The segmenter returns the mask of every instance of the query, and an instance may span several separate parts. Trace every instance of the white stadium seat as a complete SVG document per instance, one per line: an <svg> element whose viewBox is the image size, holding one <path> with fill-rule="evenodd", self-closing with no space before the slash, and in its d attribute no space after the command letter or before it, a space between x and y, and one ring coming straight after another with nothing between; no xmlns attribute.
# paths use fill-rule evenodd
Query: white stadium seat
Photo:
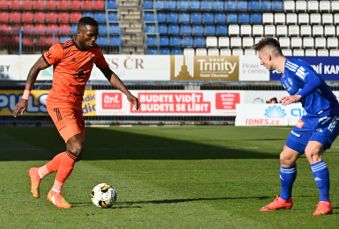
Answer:
<svg viewBox="0 0 339 229"><path fill-rule="evenodd" d="M310 0L312 1L307 1L308 6L307 9L308 7L308 12L318 12L319 10L319 2L314 0Z"/></svg>
<svg viewBox="0 0 339 229"><path fill-rule="evenodd" d="M215 48L209 48L207 51L207 55L210 56L219 56L219 49Z"/></svg>
<svg viewBox="0 0 339 229"><path fill-rule="evenodd" d="M284 49L289 48L290 48L290 38L288 37L281 37L280 36L279 41L281 48L286 48Z"/></svg>
<svg viewBox="0 0 339 229"><path fill-rule="evenodd" d="M320 49L325 49L327 45L326 44L326 38L321 37L317 37L316 39L315 37L315 48Z"/></svg>
<svg viewBox="0 0 339 229"><path fill-rule="evenodd" d="M263 18L262 16L263 24L273 24L274 22L274 15L271 13L263 13Z"/></svg>
<svg viewBox="0 0 339 229"><path fill-rule="evenodd" d="M231 24L230 26L229 24L229 35L232 36L238 36L239 34L239 25L235 24Z"/></svg>
<svg viewBox="0 0 339 229"><path fill-rule="evenodd" d="M255 50L253 49L244 49L244 55L249 56L256 56L257 55Z"/></svg>
<svg viewBox="0 0 339 229"><path fill-rule="evenodd" d="M185 48L183 51L183 55L188 56L194 56L195 54L195 50L192 48Z"/></svg>
<svg viewBox="0 0 339 229"><path fill-rule="evenodd" d="M274 23L277 24L285 24L286 22L286 17L285 13L275 13L274 18Z"/></svg>
<svg viewBox="0 0 339 229"><path fill-rule="evenodd" d="M336 28L336 36L338 36L339 34L339 25L337 25Z"/></svg>
<svg viewBox="0 0 339 229"><path fill-rule="evenodd" d="M232 49L232 55L236 56L240 56L244 54L243 49Z"/></svg>
<svg viewBox="0 0 339 229"><path fill-rule="evenodd" d="M226 56L230 56L231 54L231 50L229 49L220 49L220 55Z"/></svg>
<svg viewBox="0 0 339 229"><path fill-rule="evenodd" d="M282 53L286 56L292 56L292 50L290 49L282 49Z"/></svg>
<svg viewBox="0 0 339 229"><path fill-rule="evenodd" d="M289 25L288 28L288 35L291 36L299 36L300 32L299 26L297 25Z"/></svg>
<svg viewBox="0 0 339 229"><path fill-rule="evenodd" d="M326 13L322 14L322 24L325 25L329 24L333 24L333 15L330 13Z"/></svg>
<svg viewBox="0 0 339 229"><path fill-rule="evenodd" d="M334 16L334 24L337 24L335 25L339 24L339 13L335 13Z"/></svg>
<svg viewBox="0 0 339 229"><path fill-rule="evenodd" d="M242 40L242 47L247 48L253 47L254 43L253 38L251 37L243 37Z"/></svg>
<svg viewBox="0 0 339 229"><path fill-rule="evenodd" d="M242 36L252 36L252 26L247 24L243 24L245 25L241 25L240 30L241 37Z"/></svg>
<svg viewBox="0 0 339 229"><path fill-rule="evenodd" d="M310 23L313 24L321 24L321 14L317 13L313 13L311 14L310 15Z"/></svg>
<svg viewBox="0 0 339 229"><path fill-rule="evenodd" d="M307 5L306 1L301 0L297 0L299 1L296 1L296 5L295 6L296 12L306 12L307 10Z"/></svg>
<svg viewBox="0 0 339 229"><path fill-rule="evenodd" d="M302 38L298 37L292 37L291 40L291 48L296 49L301 49L302 47Z"/></svg>
<svg viewBox="0 0 339 229"><path fill-rule="evenodd" d="M305 55L304 50L305 49L293 49L293 56L304 56Z"/></svg>
<svg viewBox="0 0 339 229"><path fill-rule="evenodd" d="M286 15L286 24L297 24L298 18L297 14L295 13L289 13L287 14Z"/></svg>
<svg viewBox="0 0 339 229"><path fill-rule="evenodd" d="M265 36L269 36L272 37L276 35L276 30L274 25L265 25Z"/></svg>
<svg viewBox="0 0 339 229"><path fill-rule="evenodd" d="M319 8L320 12L330 12L331 10L331 6L330 1L321 0L320 3Z"/></svg>
<svg viewBox="0 0 339 229"><path fill-rule="evenodd" d="M324 28L324 36L329 37L331 36L335 36L335 26L331 25L326 25Z"/></svg>
<svg viewBox="0 0 339 229"><path fill-rule="evenodd" d="M238 48L243 46L242 45L241 37L231 37L230 40L230 47L234 48Z"/></svg>
<svg viewBox="0 0 339 229"><path fill-rule="evenodd" d="M333 1L331 1L331 8L332 12L339 12L339 1L337 0Z"/></svg>
<svg viewBox="0 0 339 229"><path fill-rule="evenodd" d="M196 51L196 55L199 56L207 56L207 50L204 48L197 48Z"/></svg>
<svg viewBox="0 0 339 229"><path fill-rule="evenodd" d="M305 52L305 56L317 56L317 51L314 49L306 49Z"/></svg>
<svg viewBox="0 0 339 229"><path fill-rule="evenodd" d="M257 37L260 36L258 37L263 37L263 25L253 25L252 30L252 32L253 36Z"/></svg>
<svg viewBox="0 0 339 229"><path fill-rule="evenodd" d="M298 16L298 24L300 25L305 24L309 24L310 20L309 19L309 14L307 13L299 13Z"/></svg>
<svg viewBox="0 0 339 229"><path fill-rule="evenodd" d="M219 37L218 40L218 47L222 48L223 47L229 47L229 37Z"/></svg>
<svg viewBox="0 0 339 229"><path fill-rule="evenodd" d="M323 26L321 25L313 25L312 28L312 35L314 36L318 36L322 37L324 34L323 30Z"/></svg>
<svg viewBox="0 0 339 229"><path fill-rule="evenodd" d="M287 12L294 12L295 10L295 1L291 0L285 0L284 3L284 11Z"/></svg>
<svg viewBox="0 0 339 229"><path fill-rule="evenodd" d="M263 37L255 37L254 40L254 44L257 44L259 41L263 39Z"/></svg>
<svg viewBox="0 0 339 229"><path fill-rule="evenodd" d="M330 56L339 56L339 49L331 49L330 52Z"/></svg>
<svg viewBox="0 0 339 229"><path fill-rule="evenodd" d="M312 29L310 25L301 25L300 28L300 35L301 37L310 36L312 35Z"/></svg>
<svg viewBox="0 0 339 229"><path fill-rule="evenodd" d="M327 40L327 48L332 49L338 49L338 38L336 37L328 37Z"/></svg>
<svg viewBox="0 0 339 229"><path fill-rule="evenodd" d="M317 52L317 56L328 56L329 54L329 53L327 49L318 49Z"/></svg>
<svg viewBox="0 0 339 229"><path fill-rule="evenodd" d="M276 28L276 33L277 37L289 36L288 35L288 30L286 25L277 25Z"/></svg>
<svg viewBox="0 0 339 229"><path fill-rule="evenodd" d="M314 38L312 37L304 37L303 40L303 48L308 49L313 49L314 47Z"/></svg>
<svg viewBox="0 0 339 229"><path fill-rule="evenodd" d="M218 38L216 37L207 37L206 40L206 47L217 47L218 45Z"/></svg>

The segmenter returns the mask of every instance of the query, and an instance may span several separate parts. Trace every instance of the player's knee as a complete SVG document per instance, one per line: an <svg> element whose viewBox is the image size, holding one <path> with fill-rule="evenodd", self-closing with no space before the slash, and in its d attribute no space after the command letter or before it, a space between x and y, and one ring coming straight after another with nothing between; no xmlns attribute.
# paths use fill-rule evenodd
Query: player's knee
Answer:
<svg viewBox="0 0 339 229"><path fill-rule="evenodd" d="M294 165L295 164L295 160L294 158L282 153L281 155L280 153L280 165L283 167L288 168Z"/></svg>
<svg viewBox="0 0 339 229"><path fill-rule="evenodd" d="M305 151L305 155L309 163L312 164L320 161L321 160L321 156L319 152L317 150L311 149L306 149Z"/></svg>
<svg viewBox="0 0 339 229"><path fill-rule="evenodd" d="M77 143L68 144L67 147L67 151L74 156L76 160L80 160L83 150L83 144L79 143L81 142L75 142Z"/></svg>

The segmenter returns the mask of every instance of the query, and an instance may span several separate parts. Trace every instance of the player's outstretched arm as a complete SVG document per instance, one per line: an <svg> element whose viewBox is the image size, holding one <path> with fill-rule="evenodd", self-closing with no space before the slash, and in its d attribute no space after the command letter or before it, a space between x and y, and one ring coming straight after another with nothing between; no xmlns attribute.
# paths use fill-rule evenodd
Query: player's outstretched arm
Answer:
<svg viewBox="0 0 339 229"><path fill-rule="evenodd" d="M108 68L101 69L101 70L112 86L119 90L126 95L128 100L135 105L136 110L138 110L140 106L139 100L133 95L130 92L126 87L119 77L108 67Z"/></svg>
<svg viewBox="0 0 339 229"><path fill-rule="evenodd" d="M31 68L28 74L26 82L25 87L24 93L21 99L16 105L13 111L13 116L15 117L19 114L23 114L27 108L29 96L38 75L41 70L46 68L50 66L44 61L44 60L41 56Z"/></svg>

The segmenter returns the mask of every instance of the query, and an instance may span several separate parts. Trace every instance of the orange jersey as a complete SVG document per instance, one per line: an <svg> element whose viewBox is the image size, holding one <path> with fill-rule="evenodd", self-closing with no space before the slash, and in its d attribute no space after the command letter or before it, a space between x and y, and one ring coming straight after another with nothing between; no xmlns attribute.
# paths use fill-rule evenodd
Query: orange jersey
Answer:
<svg viewBox="0 0 339 229"><path fill-rule="evenodd" d="M86 84L89 79L94 64L99 68L106 68L108 65L104 58L103 54L100 48L96 46L87 50L83 51L79 49L73 39L60 44L60 43L52 45L49 50L43 53L43 58L47 64L52 65L54 68L52 89L50 90L47 101L48 104L62 104L77 105L81 110L81 104Z"/></svg>

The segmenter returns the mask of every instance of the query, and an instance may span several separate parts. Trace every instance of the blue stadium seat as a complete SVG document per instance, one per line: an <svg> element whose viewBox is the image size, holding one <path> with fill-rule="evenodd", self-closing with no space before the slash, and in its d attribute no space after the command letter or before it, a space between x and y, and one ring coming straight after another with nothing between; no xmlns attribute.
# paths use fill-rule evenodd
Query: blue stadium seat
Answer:
<svg viewBox="0 0 339 229"><path fill-rule="evenodd" d="M166 36L160 36L159 46L161 47L165 47L169 46L169 38Z"/></svg>
<svg viewBox="0 0 339 229"><path fill-rule="evenodd" d="M213 9L212 6L212 1L208 0L202 0L200 6L201 10L205 11L209 11Z"/></svg>
<svg viewBox="0 0 339 229"><path fill-rule="evenodd" d="M144 0L143 4L143 8L146 9L153 9L153 1L151 0Z"/></svg>
<svg viewBox="0 0 339 229"><path fill-rule="evenodd" d="M111 37L109 40L109 45L112 46L117 47L121 47L122 45L122 41L120 36L113 36L115 37Z"/></svg>
<svg viewBox="0 0 339 229"><path fill-rule="evenodd" d="M262 14L260 13L254 13L250 15L250 23L253 24L262 24Z"/></svg>
<svg viewBox="0 0 339 229"><path fill-rule="evenodd" d="M167 14L167 22L170 23L177 23L178 21L178 14L174 12L170 12L172 13Z"/></svg>
<svg viewBox="0 0 339 229"><path fill-rule="evenodd" d="M71 27L71 34L75 35L77 32L77 25L76 24L72 24Z"/></svg>
<svg viewBox="0 0 339 229"><path fill-rule="evenodd" d="M238 15L235 13L230 13L228 14L227 15L227 20L226 20L228 24L234 24L238 23Z"/></svg>
<svg viewBox="0 0 339 229"><path fill-rule="evenodd" d="M169 1L165 1L164 5L164 9L169 10L176 10L177 4L176 6L176 1L171 0Z"/></svg>
<svg viewBox="0 0 339 229"><path fill-rule="evenodd" d="M214 11L224 11L224 1L219 1L215 0L214 2L213 0L213 4L212 6L214 7L212 7Z"/></svg>
<svg viewBox="0 0 339 229"><path fill-rule="evenodd" d="M239 11L243 11L241 12L247 11L248 7L247 1L241 0L240 1L238 0L237 3L237 10Z"/></svg>
<svg viewBox="0 0 339 229"><path fill-rule="evenodd" d="M261 10L264 11L271 11L272 7L271 0L262 0L261 3Z"/></svg>
<svg viewBox="0 0 339 229"><path fill-rule="evenodd" d="M170 55L171 53L170 49L168 48L160 48L159 50L159 54L164 55Z"/></svg>
<svg viewBox="0 0 339 229"><path fill-rule="evenodd" d="M118 18L118 13L117 12L109 11L108 14L108 21L118 21L119 17Z"/></svg>
<svg viewBox="0 0 339 229"><path fill-rule="evenodd" d="M62 43L68 40L72 39L72 37L70 36L61 36L60 39L61 44Z"/></svg>
<svg viewBox="0 0 339 229"><path fill-rule="evenodd" d="M178 1L177 4L177 10L180 11L186 11L188 9L189 5L188 1L187 0L185 1Z"/></svg>
<svg viewBox="0 0 339 229"><path fill-rule="evenodd" d="M150 21L151 21L151 22L155 20L154 13L152 12L144 12L144 21L147 21L145 22Z"/></svg>
<svg viewBox="0 0 339 229"><path fill-rule="evenodd" d="M190 23L190 14L188 13L179 13L178 18L179 23L186 24Z"/></svg>
<svg viewBox="0 0 339 229"><path fill-rule="evenodd" d="M204 28L204 34L208 36L213 35L215 35L216 31L216 29L214 25L205 25Z"/></svg>
<svg viewBox="0 0 339 229"><path fill-rule="evenodd" d="M190 36L186 36L182 38L182 47L193 47L193 38Z"/></svg>
<svg viewBox="0 0 339 229"><path fill-rule="evenodd" d="M226 15L223 13L218 13L214 14L214 23L219 24L224 24L226 21Z"/></svg>
<svg viewBox="0 0 339 229"><path fill-rule="evenodd" d="M200 10L200 1L196 0L191 0L189 3L189 9L195 11L193 10L197 11Z"/></svg>
<svg viewBox="0 0 339 229"><path fill-rule="evenodd" d="M195 37L194 39L193 46L195 47L199 47L197 48L202 47L206 47L206 42L205 37Z"/></svg>
<svg viewBox="0 0 339 229"><path fill-rule="evenodd" d="M259 11L260 9L260 1L251 1L248 3L248 7L249 11Z"/></svg>
<svg viewBox="0 0 339 229"><path fill-rule="evenodd" d="M201 25L193 25L192 28L192 35L195 36L200 36L204 34L204 27Z"/></svg>
<svg viewBox="0 0 339 229"><path fill-rule="evenodd" d="M146 53L149 55L157 55L158 53L158 49L156 48L147 48Z"/></svg>
<svg viewBox="0 0 339 229"><path fill-rule="evenodd" d="M179 25L175 24L172 24L168 26L168 34L173 35L178 35L179 33Z"/></svg>
<svg viewBox="0 0 339 229"><path fill-rule="evenodd" d="M159 10L164 10L165 9L165 5L164 2L166 1L162 0L157 0L156 2L155 0L154 7L155 8Z"/></svg>
<svg viewBox="0 0 339 229"><path fill-rule="evenodd" d="M156 36L157 35L147 35L146 38L146 45L149 47L157 47L158 45L158 40Z"/></svg>
<svg viewBox="0 0 339 229"><path fill-rule="evenodd" d="M219 36L227 36L228 34L228 27L225 25L217 25L216 28L216 35Z"/></svg>
<svg viewBox="0 0 339 229"><path fill-rule="evenodd" d="M167 14L162 12L157 12L157 21L160 23L166 23L167 21Z"/></svg>
<svg viewBox="0 0 339 229"><path fill-rule="evenodd" d="M158 26L158 30L159 34L168 34L168 28L166 24L159 24Z"/></svg>
<svg viewBox="0 0 339 229"><path fill-rule="evenodd" d="M192 29L191 30L191 25L187 25L183 24L185 25L180 25L180 35L184 36L187 35L191 35Z"/></svg>
<svg viewBox="0 0 339 229"><path fill-rule="evenodd" d="M202 20L202 16L201 13L195 12L191 14L191 23L194 24L201 24Z"/></svg>
<svg viewBox="0 0 339 229"><path fill-rule="evenodd" d="M173 36L171 37L170 38L170 46L175 47L181 47L181 38L177 36Z"/></svg>
<svg viewBox="0 0 339 229"><path fill-rule="evenodd" d="M281 1L272 1L271 7L272 5L272 11L278 12L282 12L284 9L283 1L279 0Z"/></svg>
<svg viewBox="0 0 339 229"><path fill-rule="evenodd" d="M110 0L106 1L106 7L109 9L117 9L117 5L115 1L116 0Z"/></svg>
<svg viewBox="0 0 339 229"><path fill-rule="evenodd" d="M237 10L237 6L236 1L232 0L228 0L226 3L226 9L229 11L236 11Z"/></svg>
<svg viewBox="0 0 339 229"><path fill-rule="evenodd" d="M107 36L98 36L97 41L96 39L96 43L100 46L107 46L108 44L108 40Z"/></svg>
<svg viewBox="0 0 339 229"><path fill-rule="evenodd" d="M82 16L83 17L90 17L94 18L94 13L92 12L87 11L83 13Z"/></svg>
<svg viewBox="0 0 339 229"><path fill-rule="evenodd" d="M250 22L250 15L247 13L241 13L240 12L239 17L238 19L240 24L249 24Z"/></svg>
<svg viewBox="0 0 339 229"><path fill-rule="evenodd" d="M103 23L106 22L106 16L104 12L96 12L94 15L94 19L99 23Z"/></svg>
<svg viewBox="0 0 339 229"><path fill-rule="evenodd" d="M108 33L111 34L120 34L121 32L120 28L118 23L114 23L113 25L112 23L110 24L109 25L107 29L108 29Z"/></svg>
<svg viewBox="0 0 339 229"><path fill-rule="evenodd" d="M156 29L155 25L150 23L146 23L145 26L145 33L147 34L152 33L156 33Z"/></svg>
<svg viewBox="0 0 339 229"><path fill-rule="evenodd" d="M180 48L172 48L171 54L174 55L182 55L183 53L182 49Z"/></svg>
<svg viewBox="0 0 339 229"><path fill-rule="evenodd" d="M106 34L107 34L108 31L107 26L106 24L99 24L98 28L99 32L99 34L103 34L101 35Z"/></svg>
<svg viewBox="0 0 339 229"><path fill-rule="evenodd" d="M214 22L214 15L211 13L206 13L202 14L202 23L207 24L213 24Z"/></svg>

